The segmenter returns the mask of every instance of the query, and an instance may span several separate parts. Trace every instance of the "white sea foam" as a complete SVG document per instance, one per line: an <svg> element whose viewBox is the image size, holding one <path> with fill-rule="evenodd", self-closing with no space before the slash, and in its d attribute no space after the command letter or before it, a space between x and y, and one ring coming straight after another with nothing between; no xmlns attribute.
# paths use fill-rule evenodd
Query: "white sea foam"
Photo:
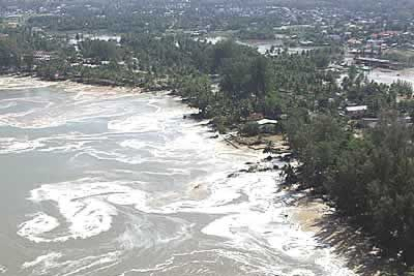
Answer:
<svg viewBox="0 0 414 276"><path fill-rule="evenodd" d="M109 183L100 181L96 179L82 179L78 181L48 185L43 185L32 192L31 200L36 202L49 201L56 202L60 212L70 224L69 235L51 238L50 241L64 241L70 238L87 238L109 230L112 222L112 217L117 215L117 206L132 206L141 212L159 214L188 213L221 214L221 216L204 227L202 231L205 235L217 236L227 239L226 247L271 254L267 248L273 248L273 253L278 252L298 262L311 261L314 257L319 266L328 273L332 272L343 273L334 275L352 275L347 269L343 268L341 263L334 263L329 261L332 257L330 253L319 249L319 245L309 233L302 232L291 223L287 222L284 216L288 209L274 204L275 197L284 197L286 193L277 193L277 187L274 182L279 176L275 172L253 173L246 173L234 178L227 178L224 172L219 172L205 181L212 184L209 187L209 196L202 201L183 200L156 207L150 205L148 194L137 188L131 187L130 183L122 182ZM152 235L145 233L139 234L141 230L136 228L132 231L127 231L118 238L118 242L126 249L130 250L136 246L141 247L148 247L156 243L162 242L163 237L158 237L157 241L144 240ZM249 263L249 255L229 255L228 251L224 250L223 257L232 258L236 261ZM252 268L264 273L278 271L277 267L251 264ZM303 269L297 269L290 273L281 275L315 275L310 271ZM30 240L46 233L32 230ZM182 239L190 230L183 228L178 238ZM177 236L170 237L164 238L167 243Z"/></svg>
<svg viewBox="0 0 414 276"><path fill-rule="evenodd" d="M134 205L138 210L148 211L147 204L146 194L140 190L131 188L131 182L102 182L97 179L85 178L77 181L43 185L31 192L30 200L40 203L46 201L51 201L55 203L60 213L68 224L68 228L65 233L58 236L52 235L47 238L45 234L50 231L45 225L54 225L58 224L57 220L45 215L35 215L35 218L25 222L20 225L18 234L33 241L50 242L62 242L72 239L84 239L95 236L110 229L112 222L112 218L118 214L117 209L115 205Z"/></svg>
<svg viewBox="0 0 414 276"><path fill-rule="evenodd" d="M47 241L47 239L42 238L42 235L51 231L55 229L60 225L59 221L55 218L44 213L37 213L32 215L32 219L29 220L21 224L17 233L19 235L35 242L40 242Z"/></svg>
<svg viewBox="0 0 414 276"><path fill-rule="evenodd" d="M202 229L203 234L222 237L228 240L224 244L229 248L238 248L244 250L261 252L265 255L274 254L281 254L300 263L317 259L321 268L327 272L343 273L338 275L351 275L353 274L340 263L323 262L320 256L329 259L334 257L320 248L320 244L313 238L312 234L303 232L285 218L284 214L288 212L288 208L274 205L275 197L284 197L285 193L276 193L275 178L279 177L275 172L244 174L238 177L216 182L210 188L210 194L207 199L199 201L183 201L165 206L161 209L166 213L180 212L222 214L223 216L213 221ZM304 269L299 269L288 275L315 275L311 271ZM278 271L275 267L267 267L262 264L257 267L263 273ZM235 261L240 262L242 257L239 253ZM223 257L228 258L230 256L226 250ZM250 254L243 262L249 263ZM273 252L268 252L265 248L273 248Z"/></svg>
<svg viewBox="0 0 414 276"><path fill-rule="evenodd" d="M148 113L144 113L137 115L126 116L115 120L111 120L108 124L108 129L116 132L127 133L138 133L153 132L162 133L166 131L166 129L180 131L183 123L177 124L178 119L182 118L184 114L194 111L190 108L181 107L169 107L163 108L159 106L166 99L154 97L147 100L146 107L152 107L155 111Z"/></svg>
<svg viewBox="0 0 414 276"><path fill-rule="evenodd" d="M119 143L120 146L122 147L136 149L142 149L149 146L149 143L147 141L143 141L131 139L127 140L126 140Z"/></svg>
<svg viewBox="0 0 414 276"><path fill-rule="evenodd" d="M135 217L131 219L131 223L128 223L126 229L116 240L122 249L127 250L139 249L142 250L147 249L151 250L152 247L169 246L167 245L175 241L182 241L191 238L191 229L194 225L189 223L184 220L177 218L169 218L164 221L167 221L159 225L155 225L145 217L139 218ZM159 226L154 229L153 226Z"/></svg>
<svg viewBox="0 0 414 276"><path fill-rule="evenodd" d="M13 138L9 137L11 138L0 138L0 154L21 153L34 150L40 148L44 146L45 145L38 140L19 139Z"/></svg>
<svg viewBox="0 0 414 276"><path fill-rule="evenodd" d="M54 252L52 252L38 257L34 260L29 262L25 262L22 266L23 269L27 269L35 267L40 265L41 263L43 267L51 266L53 264L57 262L55 261L63 256L62 253Z"/></svg>
<svg viewBox="0 0 414 276"><path fill-rule="evenodd" d="M345 266L343 260L342 260L336 255L332 253L332 248L325 248L324 250L323 248L323 253L321 257L315 260L315 264L319 265L323 270L332 275L339 276L355 276L357 275Z"/></svg>
<svg viewBox="0 0 414 276"><path fill-rule="evenodd" d="M125 153L113 151L107 151L99 150L92 148L85 148L71 159L74 160L77 158L81 157L86 154L87 155L91 156L99 160L104 160L115 161L131 165L136 165L144 163L146 160L141 158L141 156L137 154L133 155L129 154L130 153Z"/></svg>
<svg viewBox="0 0 414 276"><path fill-rule="evenodd" d="M119 185L108 183L100 183L90 179L83 179L77 182L60 183L57 185L43 185L39 188L32 191L30 199L35 202L50 201L55 202L59 211L68 224L67 232L57 237L53 236L47 238L43 237L43 242L61 242L70 239L75 239L79 238L83 239L97 235L110 229L112 221L112 217L117 214L116 208L105 202L100 196L109 193L113 193L123 189ZM40 235L45 233L28 228L33 224L25 222L22 226L25 226L25 237L31 240L38 240ZM21 227L19 234L23 233Z"/></svg>
<svg viewBox="0 0 414 276"><path fill-rule="evenodd" d="M315 276L315 274L311 271L304 269L294 269L293 271L288 274L288 276ZM338 274L332 274L336 276Z"/></svg>
<svg viewBox="0 0 414 276"><path fill-rule="evenodd" d="M108 138L103 134L97 135L88 135L80 133L67 133L69 134L58 135L34 139L30 139L27 137L4 137L0 138L0 154L21 153L36 151L48 153L55 152L61 153L76 152L94 152L92 144L101 142Z"/></svg>
<svg viewBox="0 0 414 276"><path fill-rule="evenodd" d="M92 93L79 99L83 93L79 93L69 96L64 103L54 99L48 99L35 94L29 97L23 98L19 98L5 99L0 102L0 107L9 108L18 105L27 109L1 114L0 115L0 126L8 126L25 129L39 129L56 127L71 123L76 123L85 122L99 118L114 118L133 114L134 110L133 105L127 105L119 106L117 101L125 97L124 95L110 94L100 95L100 97Z"/></svg>
<svg viewBox="0 0 414 276"><path fill-rule="evenodd" d="M223 237L229 240L233 246L249 249L255 244L266 243L266 247L272 247L293 258L303 259L310 255L318 246L311 236L296 229L284 220L283 209L274 207L273 202L276 189L274 182L275 173L257 173L255 174L244 174L237 178L228 179L221 175L223 180L210 187L210 195L207 199L199 201L190 200L177 202L158 207L151 207L148 202L148 195L140 190L132 188L125 183L110 183L100 182L94 179L85 179L75 182L50 185L44 185L32 192L31 199L36 202L53 201L57 203L60 212L70 224L69 235L51 238L48 241L64 241L70 238L87 238L109 230L112 222L112 216L118 215L116 206L126 205L134 206L137 210L148 213L170 214L175 213L198 213L220 214L225 215L213 221L202 230L204 234ZM29 227L34 223L30 221L24 224L19 233L27 233L24 236L32 240L40 240L39 236L46 233Z"/></svg>
<svg viewBox="0 0 414 276"><path fill-rule="evenodd" d="M30 275L36 276L40 275L71 276L76 275L85 275L102 270L104 268L108 268L117 264L120 253L119 251L115 251L95 256L90 256L73 260L67 260L62 252L53 252L37 257L34 261L26 262L22 265L22 269L26 271L30 271Z"/></svg>
<svg viewBox="0 0 414 276"><path fill-rule="evenodd" d="M142 116L133 116L125 119L115 120L109 122L108 127L111 130L122 132L134 132L138 133L151 132L157 132L155 131L163 132L163 126L160 121L160 118L149 116L148 117Z"/></svg>

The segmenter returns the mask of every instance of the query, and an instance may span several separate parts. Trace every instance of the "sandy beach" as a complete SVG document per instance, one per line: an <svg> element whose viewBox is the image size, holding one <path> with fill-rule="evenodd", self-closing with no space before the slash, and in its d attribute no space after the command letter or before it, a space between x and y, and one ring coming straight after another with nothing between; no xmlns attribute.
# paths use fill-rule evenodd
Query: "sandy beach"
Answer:
<svg viewBox="0 0 414 276"><path fill-rule="evenodd" d="M368 236L363 234L361 229L354 227L350 221L340 215L331 207L319 197L311 195L310 191L300 192L293 190L289 191L298 195L295 201L291 202L291 218L298 226L301 230L312 233L319 242L327 246L332 248L334 253L346 259L348 267L360 276L379 276L388 271L399 268L389 260L380 256L380 250L376 248Z"/></svg>
<svg viewBox="0 0 414 276"><path fill-rule="evenodd" d="M68 92L77 92L81 91L87 93L89 92L94 93L142 93L144 89L137 87L128 87L116 86L114 87L110 86L94 85L78 83L70 80L64 81L44 81L34 77L9 75L0 76L0 87L3 86L7 87L8 90L17 90L37 88L54 87L63 89Z"/></svg>

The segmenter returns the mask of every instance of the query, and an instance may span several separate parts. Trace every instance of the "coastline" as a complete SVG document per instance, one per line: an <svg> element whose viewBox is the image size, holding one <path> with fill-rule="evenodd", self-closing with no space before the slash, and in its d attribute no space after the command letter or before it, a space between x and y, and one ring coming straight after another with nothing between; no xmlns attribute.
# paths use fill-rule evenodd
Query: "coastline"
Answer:
<svg viewBox="0 0 414 276"><path fill-rule="evenodd" d="M356 228L349 219L338 214L335 208L329 206L329 202L325 201L320 195L313 195L311 189L304 190L300 190L300 184L294 184L290 186L281 186L280 189L288 193L291 201L286 202L288 208L287 217L297 228L304 232L309 233L322 245L330 249L339 258L343 259L347 267L357 275L366 276L380 276L388 272L393 271L399 268L398 263L394 263L381 255L380 250L370 240L369 236L363 233L361 229ZM250 138L250 141L256 141L251 144L245 141L241 141L233 135L226 144L241 150L252 150L258 152L262 152L266 147L266 140L262 140L261 143L257 143L257 137ZM280 153L289 153L291 149L286 145L286 141L278 137L279 143L273 144L272 151L276 152L276 158L280 157Z"/></svg>
<svg viewBox="0 0 414 276"><path fill-rule="evenodd" d="M88 84L76 82L72 80L44 80L37 77L31 76L26 76L11 74L5 75L0 75L0 85L6 83L9 87L7 88L11 90L16 89L21 89L27 87L33 87L38 88L51 86L55 86L65 88L65 91L75 91L80 88L86 92L107 92L109 89L111 92L134 93L140 93L147 92L142 88L138 87L116 86L109 86L94 84Z"/></svg>
<svg viewBox="0 0 414 276"><path fill-rule="evenodd" d="M300 192L303 194L291 203L291 218L293 222L297 224L299 228L306 232L311 232L317 241L326 246L332 249L335 254L345 259L347 267L353 271L358 275L367 276L380 276L385 266L384 260L379 255L379 251L374 249L368 238L362 234L359 230L352 226L349 221L342 217L332 208L319 197L313 196L308 192ZM297 191L292 192L297 194Z"/></svg>
<svg viewBox="0 0 414 276"><path fill-rule="evenodd" d="M335 255L341 258L345 258L349 268L353 270L360 275L379 275L375 274L380 266L377 262L373 262L374 257L370 255L370 249L366 247L367 245L365 240L361 242L362 234L357 233L343 220L325 203L321 200L307 192L299 192L292 189L288 189L288 193L295 194L295 200L287 205L289 211L288 218L302 230L311 233L322 244L332 248ZM70 81L44 81L31 77L27 77L9 76L8 79L14 79L19 82L26 78L26 85L39 85L35 87L45 87L46 84L60 86L67 91L79 91L79 88L86 92L107 92L111 93L130 92L144 92L141 90L136 90L123 87L113 87L84 84ZM241 150L262 151L266 148L266 143L250 145L230 138L233 148L235 145ZM200 199L206 196L203 185L195 184L192 191L195 199ZM273 145L273 149L287 152L285 141L279 136L274 138L276 143ZM367 262L371 262L372 269L361 267ZM4 78L4 75L0 79L0 86ZM224 142L229 143L225 138ZM17 88L21 89L21 85Z"/></svg>

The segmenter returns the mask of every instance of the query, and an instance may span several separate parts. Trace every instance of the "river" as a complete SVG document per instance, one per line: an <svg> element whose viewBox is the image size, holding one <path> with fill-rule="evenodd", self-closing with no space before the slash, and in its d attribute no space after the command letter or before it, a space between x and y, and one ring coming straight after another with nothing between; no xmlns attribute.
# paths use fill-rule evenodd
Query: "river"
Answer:
<svg viewBox="0 0 414 276"><path fill-rule="evenodd" d="M345 261L334 254L332 249L317 242L312 233L303 231L290 217L289 195L277 188L281 178L278 171L249 173L237 172L247 168L246 162L261 160L264 156L255 152L232 149L220 139L210 139L213 134L204 123L182 118L195 111L181 104L179 99L160 93L137 94L124 89L98 88L68 83L53 84L33 80L1 77L0 85L0 212L0 275L103 276L166 275L171 276L202 275L234 276L238 275L335 276L353 275L345 266Z"/></svg>

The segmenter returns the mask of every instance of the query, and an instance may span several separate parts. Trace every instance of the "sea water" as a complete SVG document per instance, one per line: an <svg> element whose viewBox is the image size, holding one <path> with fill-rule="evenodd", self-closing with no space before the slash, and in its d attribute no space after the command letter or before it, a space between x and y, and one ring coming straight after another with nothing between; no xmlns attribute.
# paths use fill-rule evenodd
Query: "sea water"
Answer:
<svg viewBox="0 0 414 276"><path fill-rule="evenodd" d="M353 275L345 266L344 260L333 254L333 250L317 241L311 233L302 231L299 225L289 219L289 195L278 188L282 181L279 171L246 172L248 162L257 162L265 158L262 154L246 150L238 150L226 145L222 138L212 139L216 134L204 123L182 118L195 111L165 93L149 93L141 94L125 89L97 88L69 83L49 83L32 80L2 77L0 83L0 275L101 276L166 275L170 276L201 275L235 276L240 275L332 276ZM277 162L268 165L284 165Z"/></svg>

